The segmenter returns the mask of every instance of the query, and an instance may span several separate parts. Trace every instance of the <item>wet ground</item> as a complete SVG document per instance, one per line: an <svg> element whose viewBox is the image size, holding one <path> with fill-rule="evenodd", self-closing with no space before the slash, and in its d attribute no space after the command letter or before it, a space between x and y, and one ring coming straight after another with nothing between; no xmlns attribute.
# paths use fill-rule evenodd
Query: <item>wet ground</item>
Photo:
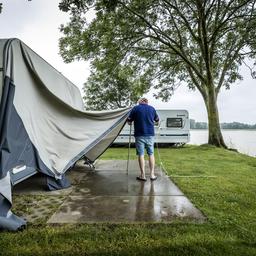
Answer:
<svg viewBox="0 0 256 256"><path fill-rule="evenodd" d="M176 219L187 220L191 220L199 222L203 222L205 218L201 212L195 207L175 184L157 167L156 170L157 180L152 181L148 178L146 182L136 180L139 170L137 161L130 161L128 173L126 169L127 161L119 160L101 160L97 162L95 171L85 169L81 162L72 171L67 174L72 183L72 187L64 190L49 192L44 189L43 177L39 175L25 181L15 186L14 195L22 195L39 196L49 202L44 204L46 209L40 210L41 204L37 204L39 208L34 207L32 212L29 216L25 216L29 221L33 222L32 215L35 220L37 214L42 214L47 211L47 205L49 208L52 202L56 203L55 208L55 212L49 216L47 223L87 223L108 222L112 223L155 222L170 222Z"/></svg>

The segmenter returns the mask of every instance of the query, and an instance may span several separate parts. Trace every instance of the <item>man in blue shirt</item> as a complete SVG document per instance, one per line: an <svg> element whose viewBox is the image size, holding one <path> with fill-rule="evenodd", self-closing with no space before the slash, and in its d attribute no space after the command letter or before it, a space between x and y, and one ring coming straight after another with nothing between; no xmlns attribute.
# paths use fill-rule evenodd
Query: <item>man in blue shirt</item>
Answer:
<svg viewBox="0 0 256 256"><path fill-rule="evenodd" d="M154 150L154 122L159 123L159 118L155 110L152 106L148 105L148 101L145 97L139 100L139 104L134 107L131 111L127 120L130 126L134 121L134 131L135 143L141 174L141 175L136 178L139 180L146 181L145 170L144 149L146 148L147 153L149 157L150 177L151 180L156 180L158 176L155 176L154 169L155 165Z"/></svg>

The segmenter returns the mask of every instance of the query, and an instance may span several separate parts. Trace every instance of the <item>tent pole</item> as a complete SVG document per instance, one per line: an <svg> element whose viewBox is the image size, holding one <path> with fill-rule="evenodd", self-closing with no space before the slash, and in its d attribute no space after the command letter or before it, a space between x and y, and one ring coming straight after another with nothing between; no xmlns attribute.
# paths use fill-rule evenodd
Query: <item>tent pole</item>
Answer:
<svg viewBox="0 0 256 256"><path fill-rule="evenodd" d="M127 166L126 173L127 171L127 176L128 174L129 165L130 155L130 151L131 137L131 126L133 125L130 125L129 139L128 150Z"/></svg>

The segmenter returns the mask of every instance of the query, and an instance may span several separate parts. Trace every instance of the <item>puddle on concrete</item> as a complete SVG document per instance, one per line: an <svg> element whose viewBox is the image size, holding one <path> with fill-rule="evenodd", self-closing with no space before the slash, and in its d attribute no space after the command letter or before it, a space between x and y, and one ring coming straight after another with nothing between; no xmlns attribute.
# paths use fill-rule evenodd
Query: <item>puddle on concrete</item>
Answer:
<svg viewBox="0 0 256 256"><path fill-rule="evenodd" d="M204 217L199 210L195 208L187 198L183 196L107 196L85 197L81 196L70 196L69 200L64 203L59 211L52 216L48 222L49 223L80 223L103 222L170 222L176 219L191 219L200 221L204 221Z"/></svg>

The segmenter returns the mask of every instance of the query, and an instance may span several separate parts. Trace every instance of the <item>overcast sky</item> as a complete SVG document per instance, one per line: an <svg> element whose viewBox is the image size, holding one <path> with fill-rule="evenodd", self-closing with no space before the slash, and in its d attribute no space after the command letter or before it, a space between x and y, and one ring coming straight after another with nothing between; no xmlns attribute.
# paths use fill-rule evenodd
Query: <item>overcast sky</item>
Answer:
<svg viewBox="0 0 256 256"><path fill-rule="evenodd" d="M30 1L24 0L0 0L3 4L3 10L0 16L0 22L1 26L0 33L0 38L19 38L31 48L63 74L76 85L81 89L89 74L89 64L82 61L69 64L65 64L59 54L58 44L58 40L61 36L59 30L60 24L67 23L69 19L68 14L59 11L58 6L59 0L34 0ZM244 76L244 80L232 86L230 90L222 90L219 95L218 102L220 117L220 122L230 122L235 121L253 124L256 124L256 81L251 78L248 70L242 67L240 73ZM185 87L179 87L176 91L174 95L168 103L162 103L161 101L153 99L152 95L148 95L151 105L160 109L186 109L190 112L190 117L198 121L207 121L207 117L205 108L201 95L196 91L190 91Z"/></svg>

